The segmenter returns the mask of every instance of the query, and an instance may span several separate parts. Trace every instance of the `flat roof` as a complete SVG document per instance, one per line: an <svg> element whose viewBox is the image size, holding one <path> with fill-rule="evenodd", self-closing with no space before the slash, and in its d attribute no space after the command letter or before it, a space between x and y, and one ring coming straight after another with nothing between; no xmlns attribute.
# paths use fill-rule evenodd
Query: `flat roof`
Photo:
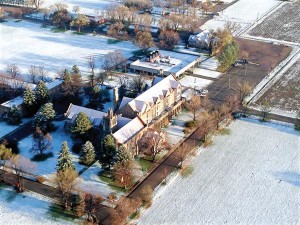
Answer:
<svg viewBox="0 0 300 225"><path fill-rule="evenodd" d="M175 74L184 68L195 62L200 57L195 55L180 53L171 51L159 50L159 51L161 55L161 59L164 58L170 57L170 59L169 63L155 62L146 62L144 58L140 60L134 61L136 62L131 63L131 65L140 67L145 68L147 68L158 71L162 69L171 73Z"/></svg>

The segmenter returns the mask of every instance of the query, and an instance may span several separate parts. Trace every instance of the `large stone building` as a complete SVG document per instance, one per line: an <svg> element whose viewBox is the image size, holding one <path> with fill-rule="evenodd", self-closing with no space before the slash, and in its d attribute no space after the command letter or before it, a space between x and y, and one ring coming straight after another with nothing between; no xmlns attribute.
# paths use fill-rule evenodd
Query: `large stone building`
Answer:
<svg viewBox="0 0 300 225"><path fill-rule="evenodd" d="M89 117L94 127L98 129L103 135L110 134L114 137L115 141L118 146L122 145L134 154L138 154L137 141L149 127L166 125L172 117L176 115L181 111L182 103L182 85L171 75L163 79L158 77L154 79L151 87L140 95L133 99L125 97L122 100L119 105L119 109L114 112L111 108L107 113L74 105L71 104L68 110L65 114L66 120L66 130L70 130L70 127L74 121L79 112L84 112Z"/></svg>

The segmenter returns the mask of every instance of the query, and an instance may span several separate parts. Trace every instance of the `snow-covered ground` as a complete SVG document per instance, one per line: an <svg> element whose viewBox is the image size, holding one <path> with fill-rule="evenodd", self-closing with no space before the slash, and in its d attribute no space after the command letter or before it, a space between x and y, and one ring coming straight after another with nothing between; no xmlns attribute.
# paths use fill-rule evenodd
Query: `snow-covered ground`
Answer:
<svg viewBox="0 0 300 225"><path fill-rule="evenodd" d="M222 73L215 71L205 69L201 68L194 68L193 73L193 74L203 76L209 78L211 78L215 79L221 76L222 74Z"/></svg>
<svg viewBox="0 0 300 225"><path fill-rule="evenodd" d="M22 123L19 125L10 125L5 122L1 121L3 122L0 122L0 138L6 135L16 129L23 125L31 119L22 119Z"/></svg>
<svg viewBox="0 0 300 225"><path fill-rule="evenodd" d="M108 197L111 193L115 193L119 196L124 193L120 192L117 192L111 188L108 184L100 180L99 174L102 170L100 165L99 162L96 162L83 173L77 179L79 183L77 187L79 189L85 192L96 195L99 195L105 198L109 198Z"/></svg>
<svg viewBox="0 0 300 225"><path fill-rule="evenodd" d="M300 133L295 131L290 127L268 123L263 123L250 119L243 119L233 122L229 128L232 134L215 137L213 145L205 149L200 148L198 154L192 163L193 171L191 175L184 178L177 176L175 180L159 190L154 199L154 203L141 217L138 224L149 224L153 225L164 224L209 224L213 225L226 224L232 225L241 224L245 225L264 224L299 224L300 183L299 179L300 173L299 163L300 157Z"/></svg>
<svg viewBox="0 0 300 225"><path fill-rule="evenodd" d="M203 30L208 29L208 30L212 29L216 30L218 28L223 28L227 21L240 23L241 28L239 31L244 29L253 23L275 7L281 3L279 1L273 0L239 0L239 1L219 13L221 15L217 16L210 20L200 27Z"/></svg>
<svg viewBox="0 0 300 225"><path fill-rule="evenodd" d="M91 56L95 57L97 71L101 66L100 59L109 52L118 49L122 52L125 57L131 56L133 51L138 49L130 42L126 42L124 41L113 44L108 44L108 38L102 36L84 35L78 35L74 34L70 31L63 33L55 33L47 28L42 28L40 24L38 24L26 21L16 22L11 20L4 23L0 23L0 32L1 36L0 47L1 51L0 58L0 72L5 71L8 64L14 63L20 67L22 76L28 81L28 68L32 65L43 65L49 72L49 76L54 77L59 70L70 69L74 64L78 65L81 70L87 72L88 70L87 59Z"/></svg>
<svg viewBox="0 0 300 225"><path fill-rule="evenodd" d="M61 122L53 122L54 124L57 128L57 130L51 133L52 139L52 149L53 150L49 151L53 153L53 156L43 161L34 162L36 166L35 170L33 173L37 175L44 176L48 178L51 178L56 171L56 166L58 158L59 153L61 148L61 145L63 141L67 141L70 151L73 144L73 142L71 138L71 135L64 132L64 121L59 121ZM30 150L32 147L32 135L31 135L26 138L20 141L19 144L20 154L30 159L34 157L34 154L31 153ZM78 172L82 169L85 167L79 163L79 156L73 153L72 154L74 164L75 162L76 169Z"/></svg>
<svg viewBox="0 0 300 225"><path fill-rule="evenodd" d="M190 76L186 76L180 80L180 82L183 86L187 87L194 88L197 90L201 90L205 88L210 84L213 82L213 81L201 78Z"/></svg>
<svg viewBox="0 0 300 225"><path fill-rule="evenodd" d="M214 56L212 57L211 57L207 59L205 59L201 62L200 63L198 67L201 68L209 70L216 71L219 65L218 59Z"/></svg>
<svg viewBox="0 0 300 225"><path fill-rule="evenodd" d="M0 185L0 224L11 225L21 225L19 224L28 225L62 225L81 224L70 218L64 217L62 211L60 214L51 209L52 203L46 199L38 195L27 192L18 195L15 191L10 188Z"/></svg>
<svg viewBox="0 0 300 225"><path fill-rule="evenodd" d="M43 6L44 7L48 7L56 3L62 3L67 5L68 7L68 11L73 11L73 7L75 6L79 6L80 8L79 14L80 13L81 13L92 16L96 16L102 13L101 12L101 11L106 10L111 7L115 5L120 4L121 1L115 0L106 0L108 1L102 0L47 0Z"/></svg>

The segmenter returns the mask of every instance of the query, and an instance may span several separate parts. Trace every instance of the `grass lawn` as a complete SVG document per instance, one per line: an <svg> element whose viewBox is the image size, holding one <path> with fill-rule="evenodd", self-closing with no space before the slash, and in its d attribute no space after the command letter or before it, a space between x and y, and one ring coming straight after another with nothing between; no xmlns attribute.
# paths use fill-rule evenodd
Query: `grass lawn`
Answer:
<svg viewBox="0 0 300 225"><path fill-rule="evenodd" d="M151 168L153 164L150 157L146 158L146 159L144 158L140 158L140 157L135 160L138 162L142 169L142 171L148 172ZM149 161L148 159L149 158Z"/></svg>

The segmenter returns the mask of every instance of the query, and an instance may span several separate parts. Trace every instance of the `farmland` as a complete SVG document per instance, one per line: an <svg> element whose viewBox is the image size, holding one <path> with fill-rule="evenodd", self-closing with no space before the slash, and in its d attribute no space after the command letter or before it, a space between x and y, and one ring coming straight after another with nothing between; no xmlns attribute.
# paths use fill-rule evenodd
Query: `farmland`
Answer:
<svg viewBox="0 0 300 225"><path fill-rule="evenodd" d="M280 78L271 88L267 90L265 94L255 103L260 104L264 102L268 102L272 108L279 109L285 111L295 112L300 109L300 75L299 77L300 69L300 59L298 59Z"/></svg>
<svg viewBox="0 0 300 225"><path fill-rule="evenodd" d="M277 10L265 19L253 29L249 33L249 35L266 38L286 41L291 42L299 43L300 39L299 27L300 27L299 15L300 7L300 1L293 1L295 2L290 2L277 9Z"/></svg>
<svg viewBox="0 0 300 225"><path fill-rule="evenodd" d="M199 148L199 153L192 163L193 171L191 175L184 178L178 177L160 190L155 197L152 207L145 212L138 223L142 225L167 224L299 224L299 215L298 204L300 199L299 192L299 134L291 128L285 126L258 122L250 119L243 119L232 123L229 128L231 133L227 136L216 136L212 146L208 148Z"/></svg>

